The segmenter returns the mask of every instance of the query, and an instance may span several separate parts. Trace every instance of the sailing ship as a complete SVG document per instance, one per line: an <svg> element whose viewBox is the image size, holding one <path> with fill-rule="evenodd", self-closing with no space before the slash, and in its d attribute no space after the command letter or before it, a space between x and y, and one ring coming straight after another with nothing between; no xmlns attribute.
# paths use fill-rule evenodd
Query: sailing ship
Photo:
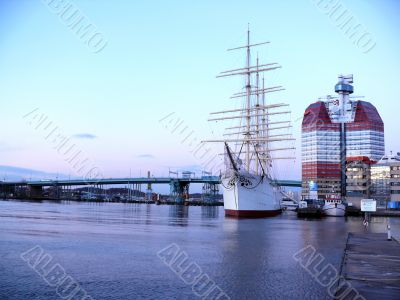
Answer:
<svg viewBox="0 0 400 300"><path fill-rule="evenodd" d="M231 120L236 121L234 126L225 128L224 138L217 140L210 140L205 142L215 142L224 144L224 154L225 169L221 176L223 192L225 215L236 217L264 217L278 215L282 210L281 203L284 194L274 178L274 167L277 160L284 159L296 159L293 157L277 156L278 153L294 150L293 146L282 145L282 142L295 141L291 134L281 132L292 127L290 120L282 119L282 115L287 117L290 112L287 108L289 104L281 103L267 103L266 95L284 90L283 86L276 86L266 87L264 76L260 81L260 74L282 68L276 63L260 64L258 55L254 66L251 61L251 48L270 43L266 42L250 44L250 29L247 33L247 45L230 49L227 51L246 50L246 63L245 67L221 72L217 77L243 76L245 80L245 90L234 94L231 98L241 101L239 108L211 113L212 117L208 121L214 122Z"/></svg>
<svg viewBox="0 0 400 300"><path fill-rule="evenodd" d="M333 193L331 195L327 195L326 200L325 198L323 209L323 213L328 216L345 216L346 208L341 196Z"/></svg>

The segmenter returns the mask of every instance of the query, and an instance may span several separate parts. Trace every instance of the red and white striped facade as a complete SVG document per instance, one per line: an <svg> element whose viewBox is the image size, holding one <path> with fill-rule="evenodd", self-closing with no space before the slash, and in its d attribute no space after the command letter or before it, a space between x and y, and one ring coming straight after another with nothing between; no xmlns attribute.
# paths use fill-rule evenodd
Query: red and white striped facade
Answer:
<svg viewBox="0 0 400 300"><path fill-rule="evenodd" d="M329 101L319 101L309 105L304 114L302 125L302 165L303 197L308 197L310 194L310 182L314 183L317 190L316 192L319 199L325 199L328 194L340 194L341 190L341 123L335 119L335 111L336 100ZM371 103L364 101L354 101L348 100L347 105L345 108L348 119L344 122L346 153L346 157L359 156L365 156L373 160L378 160L385 154L384 143L384 124L377 110Z"/></svg>

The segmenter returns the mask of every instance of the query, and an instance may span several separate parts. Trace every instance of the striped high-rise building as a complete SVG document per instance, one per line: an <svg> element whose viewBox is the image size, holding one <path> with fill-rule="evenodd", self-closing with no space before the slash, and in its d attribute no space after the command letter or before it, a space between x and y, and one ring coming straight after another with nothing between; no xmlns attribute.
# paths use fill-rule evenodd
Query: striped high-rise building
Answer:
<svg viewBox="0 0 400 300"><path fill-rule="evenodd" d="M363 156L373 160L378 160L385 154L384 143L384 124L377 110L371 103L349 97L353 92L353 75L348 76L339 76L339 81L335 86L335 91L339 95L326 97L325 101L318 101L310 105L305 111L302 124L302 198L312 198L325 199L327 195L346 196L346 157Z"/></svg>

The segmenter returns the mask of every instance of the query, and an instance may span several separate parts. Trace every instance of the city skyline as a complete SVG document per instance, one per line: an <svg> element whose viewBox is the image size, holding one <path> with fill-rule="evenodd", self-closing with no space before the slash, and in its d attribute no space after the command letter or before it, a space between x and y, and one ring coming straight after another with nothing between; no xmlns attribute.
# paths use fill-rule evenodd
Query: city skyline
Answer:
<svg viewBox="0 0 400 300"><path fill-rule="evenodd" d="M400 24L395 15L400 6L396 1L340 2L374 38L376 45L367 52L353 43L316 1L290 2L282 3L251 1L249 8L230 2L205 2L189 5L173 2L158 4L156 8L149 3L134 4L124 0L113 4L103 1L94 3L75 1L73 6L94 25L104 38L100 48L92 49L73 33L57 12L54 1L21 1L17 3L2 1L0 15L2 40L0 62L1 96L3 100L2 118L7 130L3 130L0 137L1 165L38 170L54 174L79 176L74 168L54 148L24 117L36 109L44 115L96 166L102 169L103 177L120 177L144 175L149 170L158 175L167 175L169 170L201 170L201 161L195 157L179 135L168 130L160 120L172 113L184 122L199 140L217 136L221 131L222 124L207 124L208 112L229 108L233 100L228 97L237 91L237 81L216 79L216 74L229 67L243 67L242 53L234 54L227 53L226 49L244 44L248 22L254 42L271 41L270 45L256 49L263 63L278 62L283 68L267 75L266 80L272 85L283 85L287 90L272 96L274 101L283 100L291 105L297 160L290 172L282 170L281 178L301 179L301 125L304 109L321 96L333 94L338 74L354 74L354 95L362 95L378 109L385 125L386 153L400 151L400 143L397 138L395 108L398 107L396 78L400 75L400 64L396 55L400 49L396 31ZM219 15L222 10L226 15L222 23ZM215 153L222 152L221 145L215 149ZM288 12L283 16L278 13L283 10Z"/></svg>

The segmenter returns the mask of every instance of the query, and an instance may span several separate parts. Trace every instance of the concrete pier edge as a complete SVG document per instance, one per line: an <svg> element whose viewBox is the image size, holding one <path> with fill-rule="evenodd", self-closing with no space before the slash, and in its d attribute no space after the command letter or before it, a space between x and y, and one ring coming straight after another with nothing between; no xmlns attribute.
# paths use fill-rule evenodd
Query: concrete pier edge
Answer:
<svg viewBox="0 0 400 300"><path fill-rule="evenodd" d="M387 233L355 233L349 232L348 234L340 268L339 279L336 287L334 299L355 299L354 293L357 292L365 299L400 299L400 243L398 239L392 236L392 241L387 241ZM342 294L344 290L340 289L342 281L349 283L355 292L343 295Z"/></svg>

